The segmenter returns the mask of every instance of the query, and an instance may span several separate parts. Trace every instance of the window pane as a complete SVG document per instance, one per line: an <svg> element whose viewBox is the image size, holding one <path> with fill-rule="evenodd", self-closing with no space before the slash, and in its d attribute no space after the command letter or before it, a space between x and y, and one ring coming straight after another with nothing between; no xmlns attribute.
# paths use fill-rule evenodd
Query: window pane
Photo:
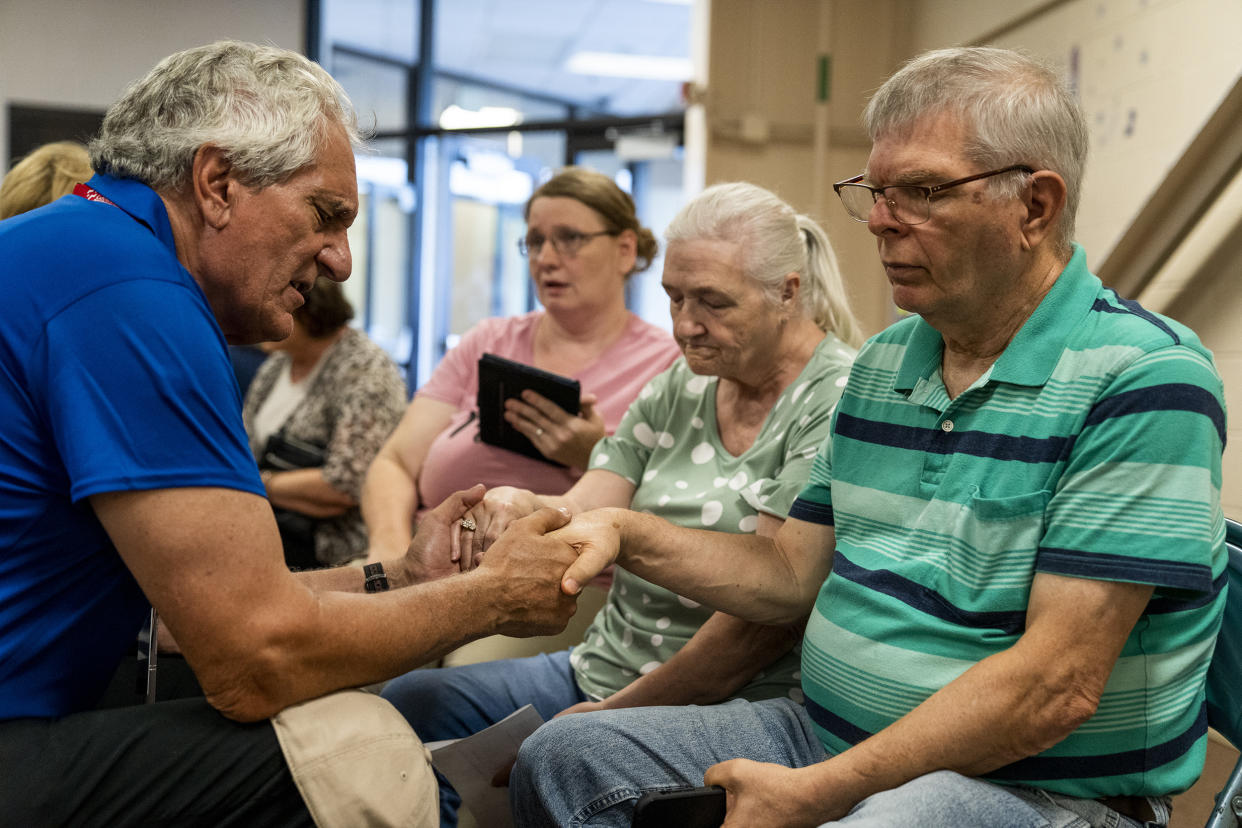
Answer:
<svg viewBox="0 0 1242 828"><path fill-rule="evenodd" d="M418 63L418 52L420 15L419 0L320 0L321 6L323 41L320 54L328 55L332 44L345 45L388 56L407 65ZM329 65L329 71L336 72Z"/></svg>
<svg viewBox="0 0 1242 828"><path fill-rule="evenodd" d="M373 129L378 132L404 130L407 125L407 95L408 69L358 56L335 48L331 58L333 76L340 82L353 102L363 129Z"/></svg>

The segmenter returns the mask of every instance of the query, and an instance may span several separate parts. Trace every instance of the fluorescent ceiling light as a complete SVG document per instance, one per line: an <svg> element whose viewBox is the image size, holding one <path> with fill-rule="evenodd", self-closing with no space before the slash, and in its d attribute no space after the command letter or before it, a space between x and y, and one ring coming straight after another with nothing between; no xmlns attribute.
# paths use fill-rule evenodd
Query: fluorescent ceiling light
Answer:
<svg viewBox="0 0 1242 828"><path fill-rule="evenodd" d="M512 126L521 122L522 116L520 112L510 107L501 107L485 106L477 110L470 110L453 104L445 108L439 119L439 126L444 129L459 129L477 127L497 127Z"/></svg>
<svg viewBox="0 0 1242 828"><path fill-rule="evenodd" d="M566 70L575 74L639 79L685 81L692 77L692 64L689 58L651 56L597 52L578 52L570 57L565 66Z"/></svg>

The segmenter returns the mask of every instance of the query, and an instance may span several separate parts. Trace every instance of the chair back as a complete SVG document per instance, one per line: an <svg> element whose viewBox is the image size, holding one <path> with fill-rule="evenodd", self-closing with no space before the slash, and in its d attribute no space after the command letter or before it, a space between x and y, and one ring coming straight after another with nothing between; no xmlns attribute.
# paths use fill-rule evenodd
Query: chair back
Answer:
<svg viewBox="0 0 1242 828"><path fill-rule="evenodd" d="M1236 746L1242 748L1242 523L1226 519L1226 541L1228 556L1228 595L1221 628L1207 678L1207 696L1209 724Z"/></svg>
<svg viewBox="0 0 1242 828"><path fill-rule="evenodd" d="M1207 676L1207 709L1209 724L1238 748L1242 750L1242 523L1226 518L1227 573L1228 591L1223 621ZM1242 811L1242 758L1233 770L1228 783L1218 796L1216 805L1207 828L1238 828Z"/></svg>

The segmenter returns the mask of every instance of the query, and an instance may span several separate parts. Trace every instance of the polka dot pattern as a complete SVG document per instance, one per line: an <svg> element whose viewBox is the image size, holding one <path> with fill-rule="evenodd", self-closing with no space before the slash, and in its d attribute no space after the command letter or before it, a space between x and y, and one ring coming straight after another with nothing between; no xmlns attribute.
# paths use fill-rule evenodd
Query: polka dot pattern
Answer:
<svg viewBox="0 0 1242 828"><path fill-rule="evenodd" d="M631 509L653 513L682 526L751 534L758 527L760 507L774 514L784 514L805 484L811 458L825 439L829 410L841 393L835 383L844 375L845 364L833 352L840 344L829 336L799 378L785 390L769 414L753 446L736 455L725 448L716 429L715 378L694 375L681 361L647 385L616 434L600 442L591 465L607 469L636 484ZM574 670L581 687L591 697L606 697L670 659L713 612L713 608L660 587L618 567L607 604L575 653ZM797 690L798 655L792 653L778 659L748 686L763 686L765 695L785 695Z"/></svg>
<svg viewBox="0 0 1242 828"><path fill-rule="evenodd" d="M716 450L714 446L707 442L702 442L692 449L690 457L691 461L696 465L702 465L707 463L713 459L716 455Z"/></svg>

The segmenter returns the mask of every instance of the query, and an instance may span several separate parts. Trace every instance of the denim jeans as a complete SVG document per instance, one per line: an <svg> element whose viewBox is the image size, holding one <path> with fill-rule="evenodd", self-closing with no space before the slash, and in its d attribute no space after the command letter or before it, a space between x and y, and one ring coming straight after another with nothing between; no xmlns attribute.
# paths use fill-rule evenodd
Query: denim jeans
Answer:
<svg viewBox="0 0 1242 828"><path fill-rule="evenodd" d="M441 669L423 669L412 671L389 682L381 694L405 716L418 736L425 742L464 737L490 726L527 704L532 704L545 720L586 698L577 685L569 661L569 650L548 655L542 654L527 658L496 661ZM460 797L439 773L441 826L456 826Z"/></svg>
<svg viewBox="0 0 1242 828"><path fill-rule="evenodd" d="M570 716L546 723L522 745L511 779L511 801L516 824L524 826L630 826L635 801L646 791L701 785L708 766L736 757L800 768L827 759L802 705L781 698L754 703L738 700L714 706L638 708ZM1130 828L1140 825L1095 801L1056 796L1036 789L1008 788L941 770L861 801L846 817L829 825L869 828L914 825L930 828Z"/></svg>

